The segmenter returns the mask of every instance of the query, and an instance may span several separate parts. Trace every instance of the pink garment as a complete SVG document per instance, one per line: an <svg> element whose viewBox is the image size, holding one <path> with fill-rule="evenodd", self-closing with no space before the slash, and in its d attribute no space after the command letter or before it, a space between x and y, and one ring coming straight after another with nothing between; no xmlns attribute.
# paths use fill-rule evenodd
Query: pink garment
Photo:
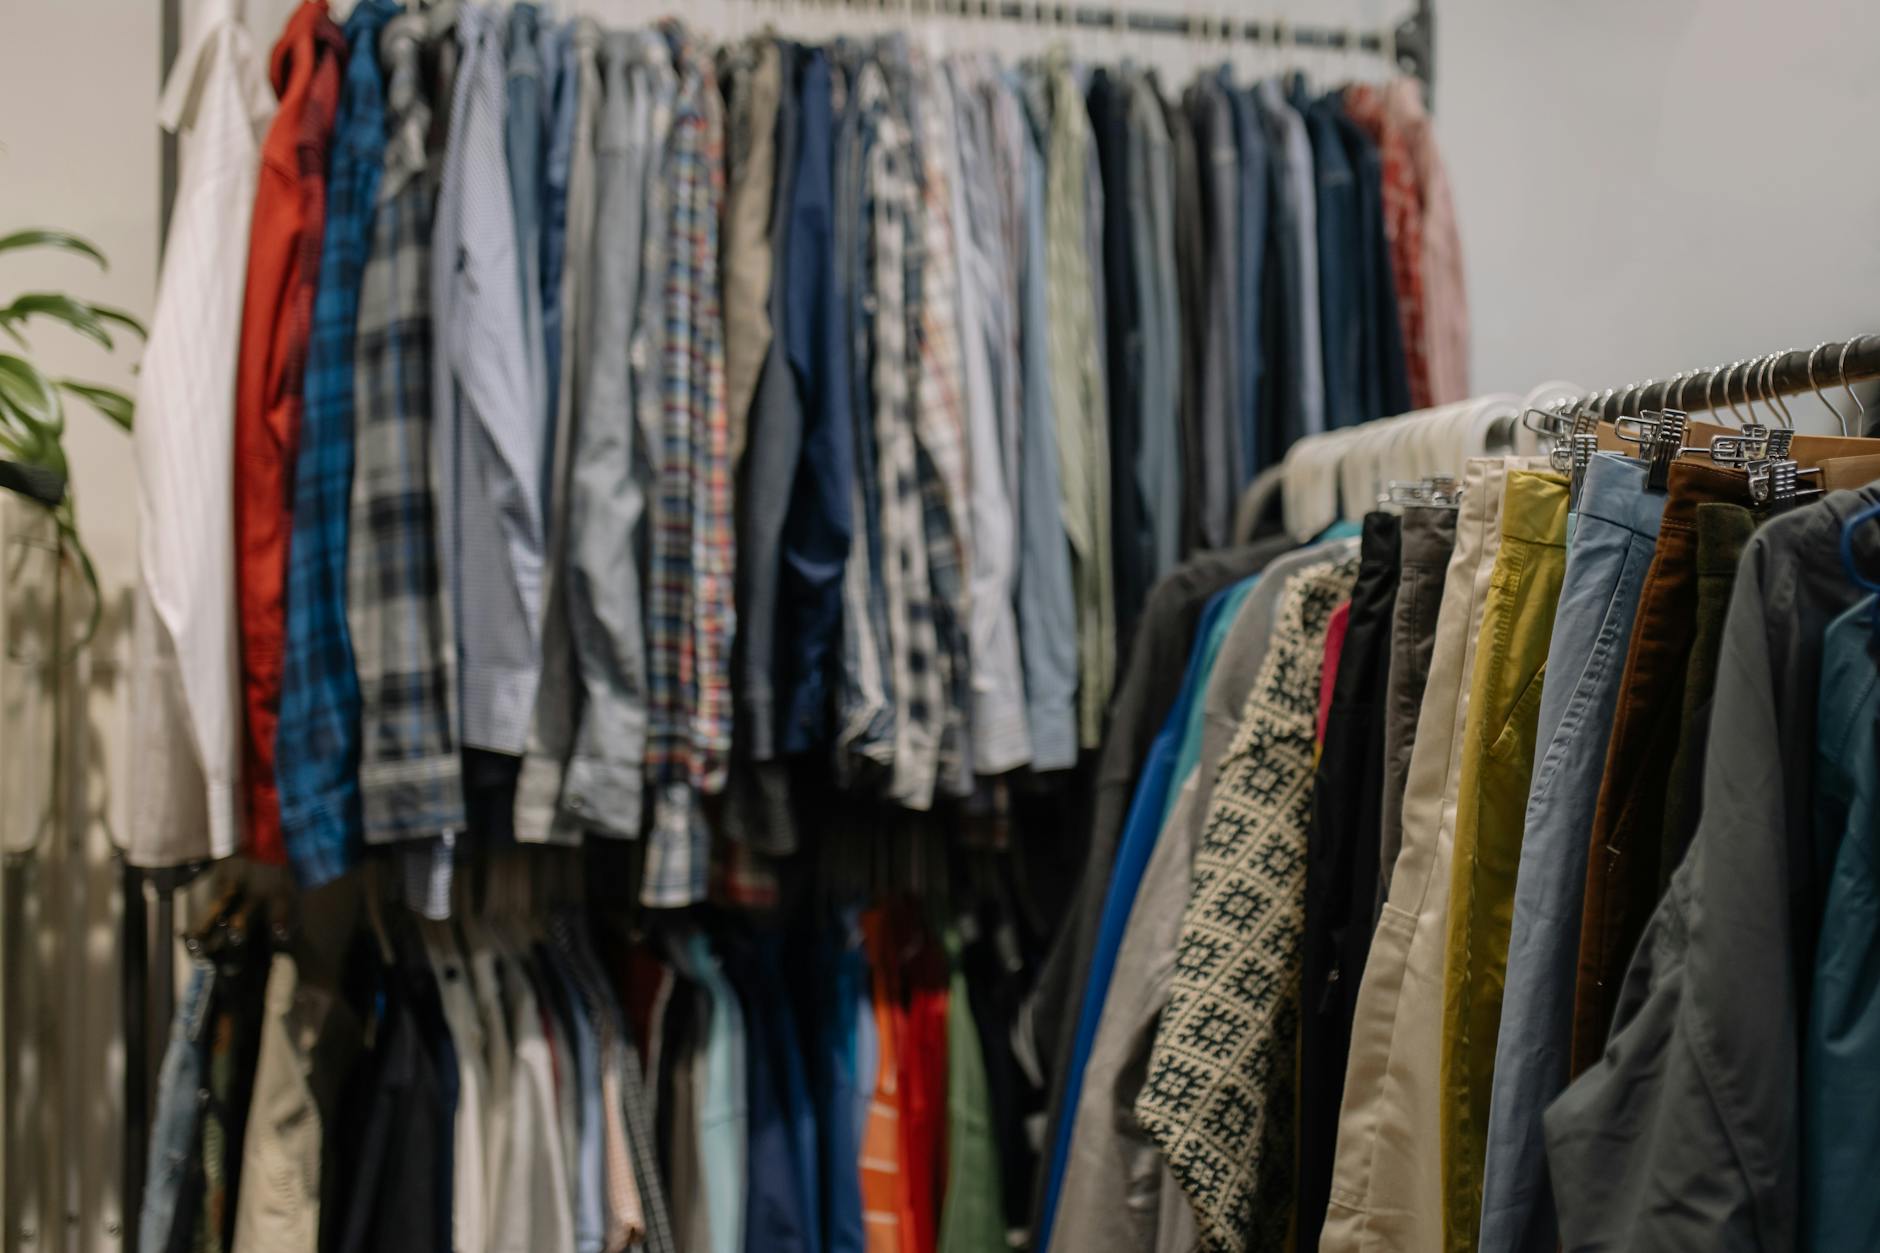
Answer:
<svg viewBox="0 0 1880 1253"><path fill-rule="evenodd" d="M1469 395L1469 327L1466 291L1457 217L1445 169L1430 120L1422 102L1420 83L1403 77L1385 88L1386 108L1408 146L1421 195L1423 348L1429 376L1430 404L1439 405L1466 399Z"/></svg>
<svg viewBox="0 0 1880 1253"><path fill-rule="evenodd" d="M1345 601L1336 607L1328 623L1320 681L1315 743L1322 747L1332 701L1334 688L1350 617L1350 601Z"/></svg>

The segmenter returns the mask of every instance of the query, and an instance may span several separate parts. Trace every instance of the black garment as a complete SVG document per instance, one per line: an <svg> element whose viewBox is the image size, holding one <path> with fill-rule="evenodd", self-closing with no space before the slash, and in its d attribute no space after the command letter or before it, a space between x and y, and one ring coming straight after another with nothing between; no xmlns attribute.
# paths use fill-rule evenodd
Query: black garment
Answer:
<svg viewBox="0 0 1880 1253"><path fill-rule="evenodd" d="M451 1253L453 1232L455 1120L461 1088L459 1060L443 1009L437 983L428 959L416 946L402 961L406 968L403 975L417 1030L433 1075L437 1097L433 1105L413 1104L418 1115L430 1107L433 1138L437 1148L430 1158L432 1180L434 1240L430 1246L440 1253ZM422 1158L410 1162L400 1161L396 1170L412 1174L414 1183L423 1166ZM428 1247L420 1244L405 1245L388 1240L385 1244L387 1250ZM393 1198L404 1195L394 1190Z"/></svg>
<svg viewBox="0 0 1880 1253"><path fill-rule="evenodd" d="M515 832L515 805L522 757L515 755L465 746L461 751L467 837L470 847L480 849L514 848L517 843Z"/></svg>
<svg viewBox="0 0 1880 1253"><path fill-rule="evenodd" d="M1408 374L1394 278L1383 217L1381 154L1369 135L1344 112L1341 94L1327 95L1324 106L1330 110L1357 181L1357 213L1359 256L1359 318L1361 338L1358 402L1361 421L1405 413L1411 409Z"/></svg>
<svg viewBox="0 0 1880 1253"><path fill-rule="evenodd" d="M1308 839L1301 1004L1298 1246L1315 1249L1329 1198L1340 1103L1358 985L1373 934L1373 907L1377 891L1384 760L1384 707L1399 570L1400 526L1396 515L1374 511L1364 519L1360 562L1315 781Z"/></svg>
<svg viewBox="0 0 1880 1253"><path fill-rule="evenodd" d="M971 919L973 927L962 926L962 964L985 1069L994 1142L998 1149L1001 1199L1007 1230L1023 1230L1028 1222L1032 1183L1037 1167L1037 1157L1026 1129L1027 1119L1044 1114L1044 1092L1028 1080L1012 1049L1012 1029L1022 1003L1026 965L1019 930L1010 920L999 920L995 911L982 907Z"/></svg>
<svg viewBox="0 0 1880 1253"><path fill-rule="evenodd" d="M436 994L427 971L409 963L387 973L383 991L383 1009L375 1031L376 1045L356 1069L342 1100L338 1134L343 1138L341 1202L322 1216L321 1247L332 1253L428 1251L446 1253L451 1249L451 1182L456 1087L455 1052L448 1052L449 1071L440 1070L435 1032L444 1030L440 1007L434 1023L420 1006L427 993L434 1003Z"/></svg>
<svg viewBox="0 0 1880 1253"><path fill-rule="evenodd" d="M1104 197L1102 251L1108 420L1113 578L1119 653L1125 653L1154 574L1153 536L1136 471L1142 432L1143 342L1142 295L1138 288L1132 248L1133 223L1129 171L1129 87L1107 69L1093 72L1087 100Z"/></svg>
<svg viewBox="0 0 1880 1253"><path fill-rule="evenodd" d="M1150 595L1130 655L1112 702L1109 723L1100 752L1088 848L1077 890L1064 926L1055 936L1029 1001L1030 1046L1047 1072L1049 1127L1064 1115L1065 1085L1085 978L1090 964L1122 828L1148 748L1178 694L1201 611L1213 593L1256 572L1295 545L1283 535L1245 548L1199 554L1157 583ZM1043 1171L1034 1194L1034 1219L1042 1196Z"/></svg>
<svg viewBox="0 0 1880 1253"><path fill-rule="evenodd" d="M1171 142L1178 301L1186 319L1206 307L1206 239L1197 147L1186 109L1180 101L1163 98L1165 119ZM1201 428L1201 380L1205 336L1199 329L1185 324L1180 339L1180 394L1179 413L1185 489L1182 504L1183 552L1190 553L1205 546L1200 493L1192 486L1203 482L1208 447Z"/></svg>

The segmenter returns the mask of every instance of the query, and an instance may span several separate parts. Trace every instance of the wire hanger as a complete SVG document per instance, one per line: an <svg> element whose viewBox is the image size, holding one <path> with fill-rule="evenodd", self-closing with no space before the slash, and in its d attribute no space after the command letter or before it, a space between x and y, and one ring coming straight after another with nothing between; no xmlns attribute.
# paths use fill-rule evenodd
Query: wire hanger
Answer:
<svg viewBox="0 0 1880 1253"><path fill-rule="evenodd" d="M1859 530L1863 525L1880 519L1880 503L1869 506L1849 519L1843 526L1840 548L1842 562L1848 578L1874 598L1869 608L1870 629L1880 636L1880 583L1863 575L1855 559L1854 540Z"/></svg>
<svg viewBox="0 0 1880 1253"><path fill-rule="evenodd" d="M1838 367L1842 386L1856 407L1856 417L1859 421L1860 427L1864 430L1866 409L1864 404L1851 386L1847 377L1846 362L1848 353L1857 342L1862 342L1867 337L1863 335L1854 340L1845 341L1840 352ZM1845 420L1843 426L1845 432L1846 425Z"/></svg>
<svg viewBox="0 0 1880 1253"><path fill-rule="evenodd" d="M1815 358L1827 345L1828 341L1821 341L1809 352L1807 360L1807 378L1810 386L1817 398L1833 415L1839 427L1840 433L1844 438L1849 434L1846 418L1822 391L1815 375Z"/></svg>

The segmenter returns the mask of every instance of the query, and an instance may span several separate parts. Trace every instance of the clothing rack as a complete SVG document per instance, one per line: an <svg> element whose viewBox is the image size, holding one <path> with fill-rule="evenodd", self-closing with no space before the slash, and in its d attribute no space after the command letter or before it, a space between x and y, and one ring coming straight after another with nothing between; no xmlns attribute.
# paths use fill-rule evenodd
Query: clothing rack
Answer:
<svg viewBox="0 0 1880 1253"><path fill-rule="evenodd" d="M1615 418L1622 413L1669 407L1690 411L1709 410L1756 402L1770 396L1789 396L1826 390L1880 377L1880 334L1869 333L1844 341L1823 342L1808 350L1793 350L1743 359L1732 363L1682 372L1663 379L1650 379L1582 397L1581 407L1591 404L1601 419ZM1862 433L1850 428L1849 435Z"/></svg>
<svg viewBox="0 0 1880 1253"><path fill-rule="evenodd" d="M1247 19L1234 14L1220 16L1031 0L822 0L818 6L882 15L904 14L916 18L935 17L1007 22L1070 30L1154 34L1221 44L1224 49L1244 45L1374 53L1391 59L1400 71L1422 82L1426 107L1433 109L1434 63L1433 0L1418 0L1409 15L1395 26L1372 30Z"/></svg>

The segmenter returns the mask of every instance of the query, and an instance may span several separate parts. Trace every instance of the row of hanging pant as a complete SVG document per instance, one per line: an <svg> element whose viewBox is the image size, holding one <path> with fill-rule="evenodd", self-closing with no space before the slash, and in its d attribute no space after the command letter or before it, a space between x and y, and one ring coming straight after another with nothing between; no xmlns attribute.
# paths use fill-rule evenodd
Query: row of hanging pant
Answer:
<svg viewBox="0 0 1880 1253"><path fill-rule="evenodd" d="M173 1251L479 1253L796 1253L895 1249L990 1253L1024 1228L1032 1166L1024 1124L1043 1111L1011 1045L1029 940L1005 901L934 881L919 899L882 893L871 907L803 905L786 913L671 911L634 923L631 892L560 891L543 900L527 884L609 876L616 867L561 850L520 850L493 862L475 905L462 900L451 921L423 920L383 899L396 885L360 876L297 897L267 887L268 873L230 876L187 938L190 970L161 1067L136 1247L146 1253Z"/></svg>
<svg viewBox="0 0 1880 1253"><path fill-rule="evenodd" d="M1876 1247L1880 1205L1869 1179L1880 1149L1868 1099L1880 1046L1880 999L1875 999L1876 665L1876 486L1766 507L1742 468L1679 459L1657 486L1645 461L1605 451L1572 480L1536 458L1471 459L1459 501L1375 512L1285 556L1269 544L1203 559L1157 587L1121 686L1104 761L1087 876L1030 1005L1026 1024L1052 1068L1052 1129L1040 1182L1038 1247L1056 1250L1486 1250ZM1855 458L1838 482L1868 483L1873 462Z"/></svg>

